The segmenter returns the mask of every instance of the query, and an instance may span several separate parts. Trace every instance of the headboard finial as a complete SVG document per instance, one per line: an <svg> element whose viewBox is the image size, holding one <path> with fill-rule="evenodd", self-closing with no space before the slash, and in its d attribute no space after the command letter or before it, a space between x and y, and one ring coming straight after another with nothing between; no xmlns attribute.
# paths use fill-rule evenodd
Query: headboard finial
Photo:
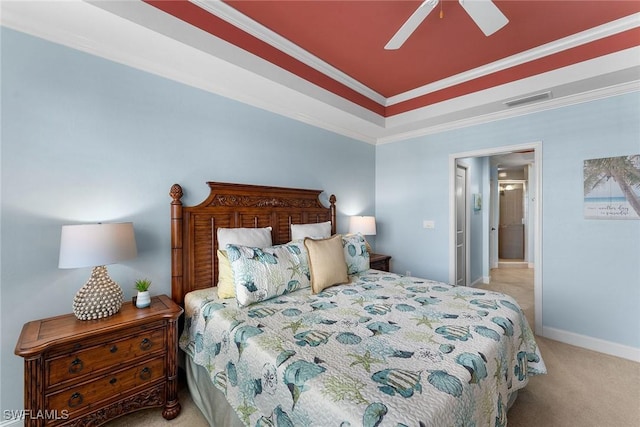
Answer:
<svg viewBox="0 0 640 427"><path fill-rule="evenodd" d="M169 193L173 200L172 204L173 203L181 203L180 200L183 196L183 192L182 187L178 184L173 184Z"/></svg>
<svg viewBox="0 0 640 427"><path fill-rule="evenodd" d="M330 206L329 211L330 209L331 223L331 235L336 234L337 230L336 221L336 196L332 193L329 198Z"/></svg>

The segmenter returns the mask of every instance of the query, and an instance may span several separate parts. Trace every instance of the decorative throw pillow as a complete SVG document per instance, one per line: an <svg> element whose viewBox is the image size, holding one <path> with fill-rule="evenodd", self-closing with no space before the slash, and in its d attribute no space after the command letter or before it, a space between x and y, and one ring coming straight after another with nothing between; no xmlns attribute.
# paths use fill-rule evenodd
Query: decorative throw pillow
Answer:
<svg viewBox="0 0 640 427"><path fill-rule="evenodd" d="M307 254L300 242L261 248L228 244L226 250L233 271L236 299L240 307L245 307L254 303L272 298L301 288L310 287L308 264L306 260Z"/></svg>
<svg viewBox="0 0 640 427"><path fill-rule="evenodd" d="M222 299L235 297L235 286L233 278L233 271L227 255L226 250L217 250L218 264L218 276L217 289L218 297Z"/></svg>
<svg viewBox="0 0 640 427"><path fill-rule="evenodd" d="M225 250L227 245L231 244L255 247L267 247L272 246L271 227L263 228L217 228L218 249L217 253L218 261L218 276L217 289L219 298L231 298L235 297L235 286L233 278L233 271Z"/></svg>
<svg viewBox="0 0 640 427"><path fill-rule="evenodd" d="M350 275L359 273L370 269L370 256L366 246L366 242L364 237L359 233L342 236L342 243L344 250L345 259L348 269L348 274Z"/></svg>
<svg viewBox="0 0 640 427"><path fill-rule="evenodd" d="M312 293L316 294L328 287L349 281L342 242L342 236L337 234L329 238L316 240L307 237L304 241L309 257L309 266L311 274L311 281Z"/></svg>
<svg viewBox="0 0 640 427"><path fill-rule="evenodd" d="M308 237L316 239L320 239L327 238L331 236L331 221L325 221L327 222L308 224L291 224L291 240L300 240L304 239Z"/></svg>

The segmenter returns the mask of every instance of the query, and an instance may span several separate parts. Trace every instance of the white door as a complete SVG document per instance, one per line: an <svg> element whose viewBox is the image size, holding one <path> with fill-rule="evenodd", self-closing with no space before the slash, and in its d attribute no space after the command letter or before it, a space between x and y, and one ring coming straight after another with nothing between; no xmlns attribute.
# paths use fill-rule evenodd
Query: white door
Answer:
<svg viewBox="0 0 640 427"><path fill-rule="evenodd" d="M504 259L509 259L524 260L524 243L525 239L524 230L524 185L519 183L517 184L504 184L500 192L500 208L499 245L499 258Z"/></svg>
<svg viewBox="0 0 640 427"><path fill-rule="evenodd" d="M456 244L456 273L455 284L459 286L467 286L467 257L466 236L467 232L466 228L467 218L467 191L466 187L467 177L467 168L457 164L456 169L455 192Z"/></svg>

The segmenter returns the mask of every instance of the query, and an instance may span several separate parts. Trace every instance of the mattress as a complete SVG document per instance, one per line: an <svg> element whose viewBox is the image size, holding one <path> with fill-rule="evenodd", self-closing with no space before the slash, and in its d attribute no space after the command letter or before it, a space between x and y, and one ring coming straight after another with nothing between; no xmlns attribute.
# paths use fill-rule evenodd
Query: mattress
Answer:
<svg viewBox="0 0 640 427"><path fill-rule="evenodd" d="M518 390L526 386L530 376L546 373L546 369L532 332L521 309L513 298L503 294L373 270L350 276L350 283L331 287L316 295L306 288L241 308L234 299L219 299L215 288L191 292L185 296L185 327L179 343L192 363L208 373L197 380L211 382L221 393L244 425L381 426L506 425L508 403Z"/></svg>

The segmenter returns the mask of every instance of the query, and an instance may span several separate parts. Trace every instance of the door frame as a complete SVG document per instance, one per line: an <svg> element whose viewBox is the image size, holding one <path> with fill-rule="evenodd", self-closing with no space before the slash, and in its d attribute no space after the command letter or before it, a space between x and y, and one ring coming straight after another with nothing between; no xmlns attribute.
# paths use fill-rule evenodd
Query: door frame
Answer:
<svg viewBox="0 0 640 427"><path fill-rule="evenodd" d="M456 244L455 215L456 211L455 194L456 166L459 159L478 157L487 157L521 151L534 150L534 162L533 167L534 179L529 181L529 188L534 190L533 211L535 218L530 224L534 227L534 300L535 307L534 314L534 330L536 334L541 335L543 331L542 327L543 323L542 315L543 311L542 302L543 289L542 230L542 141L489 148L449 154L449 283L455 283L456 254Z"/></svg>

